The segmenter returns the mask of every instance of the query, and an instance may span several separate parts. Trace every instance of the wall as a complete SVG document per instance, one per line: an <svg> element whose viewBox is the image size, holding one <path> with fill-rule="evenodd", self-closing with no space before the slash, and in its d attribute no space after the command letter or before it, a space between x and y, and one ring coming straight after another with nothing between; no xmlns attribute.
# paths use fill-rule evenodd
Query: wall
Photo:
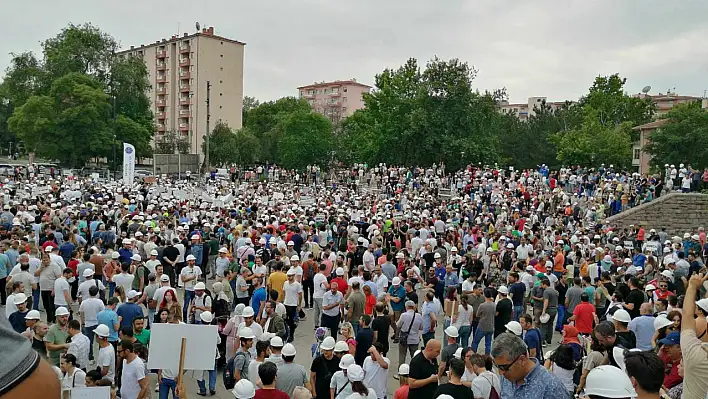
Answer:
<svg viewBox="0 0 708 399"><path fill-rule="evenodd" d="M627 227L631 224L636 225L641 223L647 231L652 228L658 231L663 227L671 235L683 236L686 232L695 233L698 227L708 227L708 195L693 193L672 193L661 197L651 202L631 209L609 218L610 223L619 226L620 228Z"/></svg>

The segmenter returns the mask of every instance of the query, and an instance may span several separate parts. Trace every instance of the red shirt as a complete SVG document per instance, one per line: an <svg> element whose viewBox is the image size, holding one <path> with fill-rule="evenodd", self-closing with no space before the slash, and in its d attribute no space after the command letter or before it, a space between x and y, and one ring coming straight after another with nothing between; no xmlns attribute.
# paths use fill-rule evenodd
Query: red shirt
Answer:
<svg viewBox="0 0 708 399"><path fill-rule="evenodd" d="M340 277L335 277L337 278L332 279L330 283L330 285L336 282L338 285L338 290L343 294L341 295L346 295L347 289L348 289L348 285L347 281Z"/></svg>
<svg viewBox="0 0 708 399"><path fill-rule="evenodd" d="M284 392L280 390L276 389L257 389L255 394L254 399L289 399L288 395Z"/></svg>
<svg viewBox="0 0 708 399"><path fill-rule="evenodd" d="M596 312L595 307L588 302L582 302L576 306L572 314L576 317L575 322L575 326L579 333L584 334L588 334L592 333L593 328L593 324L594 318L592 314Z"/></svg>
<svg viewBox="0 0 708 399"><path fill-rule="evenodd" d="M396 390L394 394L394 399L407 399L408 397L410 385L405 385L403 386L402 386L397 389Z"/></svg>
<svg viewBox="0 0 708 399"><path fill-rule="evenodd" d="M667 289L664 293L660 290L653 291L657 299L666 299L670 296L675 295L675 294Z"/></svg>
<svg viewBox="0 0 708 399"><path fill-rule="evenodd" d="M80 262L76 259L70 259L67 265L68 268L72 269L73 272L75 277L77 276L77 267L79 263Z"/></svg>
<svg viewBox="0 0 708 399"><path fill-rule="evenodd" d="M671 388L676 385L682 382L682 377L679 376L677 368L680 361L672 361L668 355L664 351L660 351L659 354L660 359L664 362L665 366L669 371L664 378L664 384L667 388Z"/></svg>

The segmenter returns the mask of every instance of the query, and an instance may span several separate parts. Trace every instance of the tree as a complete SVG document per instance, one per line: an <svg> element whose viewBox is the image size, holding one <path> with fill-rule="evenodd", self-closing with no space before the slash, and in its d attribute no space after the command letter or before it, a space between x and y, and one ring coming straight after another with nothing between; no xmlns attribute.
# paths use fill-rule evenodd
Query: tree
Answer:
<svg viewBox="0 0 708 399"><path fill-rule="evenodd" d="M653 117L655 109L652 102L649 98L643 98L631 97L624 93L623 89L626 82L626 78L621 78L617 73L609 76L598 76L589 90L589 94L580 99L579 104L584 110L593 110L600 123L604 126L615 126L627 122L637 125L649 122Z"/></svg>
<svg viewBox="0 0 708 399"><path fill-rule="evenodd" d="M253 97L248 96L244 96L243 100L242 111L242 125L245 126L247 120L248 114L252 109L256 108L261 104L258 100Z"/></svg>
<svg viewBox="0 0 708 399"><path fill-rule="evenodd" d="M333 142L332 124L325 116L311 112L297 112L286 117L282 124L283 136L280 142L280 164L287 169L300 169L306 166L315 164L323 166L327 165Z"/></svg>
<svg viewBox="0 0 708 399"><path fill-rule="evenodd" d="M663 165L670 164L686 163L697 169L708 167L708 111L702 109L699 101L693 102L679 105L668 112L666 116L669 122L653 131L649 137L649 142L644 148L652 157L652 165L663 171Z"/></svg>
<svg viewBox="0 0 708 399"><path fill-rule="evenodd" d="M102 84L88 76L76 73L71 73L54 81L48 95L31 96L26 103L16 110L9 120L9 128L20 137L28 148L43 156L58 160L73 167L83 166L89 158L103 154L111 147L110 110L108 95L104 93Z"/></svg>
<svg viewBox="0 0 708 399"><path fill-rule="evenodd" d="M250 134L254 136L259 144L260 150L258 151L260 161L274 163L278 161L279 157L279 143L283 135L282 122L290 115L300 112L312 112L309 104L305 100L292 97L285 97L275 101L263 103L252 109L248 113L248 117L244 124Z"/></svg>
<svg viewBox="0 0 708 399"><path fill-rule="evenodd" d="M210 161L213 165L222 166L233 164L251 164L257 159L259 147L257 139L246 129L241 129L235 133L227 124L218 121L210 136L210 148L209 146ZM202 151L206 151L206 146L204 142Z"/></svg>

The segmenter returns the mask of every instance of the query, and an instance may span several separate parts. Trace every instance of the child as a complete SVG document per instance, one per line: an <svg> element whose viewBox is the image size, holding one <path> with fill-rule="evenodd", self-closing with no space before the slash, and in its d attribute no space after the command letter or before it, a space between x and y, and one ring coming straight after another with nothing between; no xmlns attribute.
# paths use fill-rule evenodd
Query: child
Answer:
<svg viewBox="0 0 708 399"><path fill-rule="evenodd" d="M409 391L408 378L410 368L408 364L402 364L399 368L398 374L400 387L395 391L394 395L394 399L407 399Z"/></svg>

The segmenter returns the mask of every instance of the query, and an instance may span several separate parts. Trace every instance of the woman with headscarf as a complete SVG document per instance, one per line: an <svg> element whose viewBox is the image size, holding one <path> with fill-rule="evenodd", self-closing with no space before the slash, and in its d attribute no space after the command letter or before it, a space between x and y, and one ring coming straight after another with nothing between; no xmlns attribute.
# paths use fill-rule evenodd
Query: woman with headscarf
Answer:
<svg viewBox="0 0 708 399"><path fill-rule="evenodd" d="M215 282L212 286L212 294L214 299L213 301L212 308L214 316L218 319L219 317L226 316L230 315L230 302L228 297L224 291L227 284L223 284L222 282Z"/></svg>
<svg viewBox="0 0 708 399"><path fill-rule="evenodd" d="M243 310L246 306L243 304L238 304L234 309L234 314L228 321L222 332L227 338L226 343L226 359L231 359L235 355L238 343L238 326L245 320L242 316Z"/></svg>
<svg viewBox="0 0 708 399"><path fill-rule="evenodd" d="M561 345L569 345L573 350L573 360L577 362L583 358L583 352L582 345L578 337L579 333L576 327L569 325L565 325L562 332L562 340Z"/></svg>

